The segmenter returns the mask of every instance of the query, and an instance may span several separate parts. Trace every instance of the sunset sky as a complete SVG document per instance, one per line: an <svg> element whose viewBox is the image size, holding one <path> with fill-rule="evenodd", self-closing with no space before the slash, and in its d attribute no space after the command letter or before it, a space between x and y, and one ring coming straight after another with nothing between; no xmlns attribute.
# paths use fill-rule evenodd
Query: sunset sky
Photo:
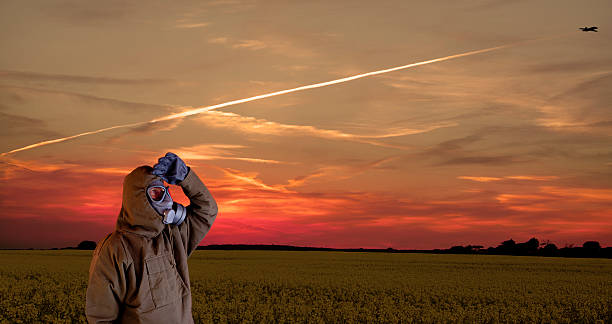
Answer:
<svg viewBox="0 0 612 324"><path fill-rule="evenodd" d="M74 246L83 240L97 241L113 229L120 209L123 177L139 165L152 165L167 152L177 153L201 177L219 204L218 220L201 244L286 244L303 246L426 249L472 244L494 246L509 238L523 242L533 237L562 246L596 239L604 246L612 245L612 25L611 1L281 1L220 0L167 2L0 1L0 151L7 152L33 144L119 125L143 122L196 108L354 75L519 42L511 47L231 106L181 118L106 131L1 156L0 248L44 248ZM188 203L179 187L170 187L177 201ZM581 32L582 26L599 26L599 32Z"/></svg>

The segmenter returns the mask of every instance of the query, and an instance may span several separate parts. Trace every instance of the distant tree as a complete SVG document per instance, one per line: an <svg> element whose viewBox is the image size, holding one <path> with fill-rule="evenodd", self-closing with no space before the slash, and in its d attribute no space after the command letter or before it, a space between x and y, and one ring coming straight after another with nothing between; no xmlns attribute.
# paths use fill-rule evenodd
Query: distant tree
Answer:
<svg viewBox="0 0 612 324"><path fill-rule="evenodd" d="M587 241L583 243L581 250L581 256L586 257L598 257L601 250L601 247L598 241Z"/></svg>
<svg viewBox="0 0 612 324"><path fill-rule="evenodd" d="M540 244L538 239L534 237L535 238L532 238L526 242L527 249L530 251L537 251L538 248Z"/></svg>
<svg viewBox="0 0 612 324"><path fill-rule="evenodd" d="M539 246L539 242L536 238L532 238L526 242L520 243L515 244L514 248L512 250L511 254L520 255L536 255Z"/></svg>
<svg viewBox="0 0 612 324"><path fill-rule="evenodd" d="M459 245L457 246L452 246L448 251L451 253L469 253L469 249L468 249L465 247Z"/></svg>
<svg viewBox="0 0 612 324"><path fill-rule="evenodd" d="M540 249L540 251L541 255L548 256L553 256L558 255L559 252L557 247L555 244L551 243L548 243Z"/></svg>
<svg viewBox="0 0 612 324"><path fill-rule="evenodd" d="M599 250L601 247L599 242L597 241L587 241L583 243L582 247L585 249L595 250Z"/></svg>
<svg viewBox="0 0 612 324"><path fill-rule="evenodd" d="M512 248L516 245L516 242L514 240L510 239L511 240L504 241L501 243L501 247Z"/></svg>
<svg viewBox="0 0 612 324"><path fill-rule="evenodd" d="M498 253L505 254L514 254L516 251L516 243L514 240L510 239L510 240L503 241L496 249L497 254Z"/></svg>
<svg viewBox="0 0 612 324"><path fill-rule="evenodd" d="M457 246L453 246L445 251L449 253L455 253L464 254L477 253L481 249L484 247L480 245L471 245L463 246L459 245Z"/></svg>
<svg viewBox="0 0 612 324"><path fill-rule="evenodd" d="M77 249L86 250L95 250L96 246L96 242L85 240L87 241L83 241L78 244Z"/></svg>

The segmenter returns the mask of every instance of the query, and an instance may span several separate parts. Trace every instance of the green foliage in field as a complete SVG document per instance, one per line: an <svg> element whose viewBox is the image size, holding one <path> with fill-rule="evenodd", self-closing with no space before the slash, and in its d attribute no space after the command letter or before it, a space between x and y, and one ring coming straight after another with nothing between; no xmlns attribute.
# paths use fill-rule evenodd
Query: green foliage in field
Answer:
<svg viewBox="0 0 612 324"><path fill-rule="evenodd" d="M509 322L612 323L612 259L574 259L502 256L319 252L253 251L195 251L190 261L194 318L197 323L224 322L307 322L318 323L341 322ZM91 251L0 251L0 323L61 323L84 322L85 291Z"/></svg>

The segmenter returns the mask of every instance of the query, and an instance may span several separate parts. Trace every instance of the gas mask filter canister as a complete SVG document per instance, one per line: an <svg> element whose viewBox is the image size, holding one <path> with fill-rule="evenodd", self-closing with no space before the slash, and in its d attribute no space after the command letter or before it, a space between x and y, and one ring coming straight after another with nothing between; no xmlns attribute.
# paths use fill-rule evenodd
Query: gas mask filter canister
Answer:
<svg viewBox="0 0 612 324"><path fill-rule="evenodd" d="M174 201L171 209L166 209L164 212L163 224L173 224L177 225L181 224L184 220L186 216L186 208L182 205L175 202Z"/></svg>

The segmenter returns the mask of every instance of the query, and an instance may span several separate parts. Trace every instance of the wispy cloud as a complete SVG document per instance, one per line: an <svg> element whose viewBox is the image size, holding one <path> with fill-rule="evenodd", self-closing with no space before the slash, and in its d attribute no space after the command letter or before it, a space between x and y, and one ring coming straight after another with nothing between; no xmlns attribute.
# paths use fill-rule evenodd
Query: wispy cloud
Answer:
<svg viewBox="0 0 612 324"><path fill-rule="evenodd" d="M7 181L7 180L16 178L22 175L23 171L36 172L49 172L71 168L78 166L78 164L70 163L44 163L36 161L19 160L17 159L6 157L2 157L0 160L0 165L2 165L1 175L1 179Z"/></svg>
<svg viewBox="0 0 612 324"><path fill-rule="evenodd" d="M441 162L436 165L469 165L473 164L480 165L505 165L528 162L529 160L518 156L510 155L473 155L469 156L464 156L452 158L442 162Z"/></svg>
<svg viewBox="0 0 612 324"><path fill-rule="evenodd" d="M608 189L571 187L545 186L539 188L541 191L550 195L561 196L561 197L574 199L578 201L600 201L612 205L612 189Z"/></svg>
<svg viewBox="0 0 612 324"><path fill-rule="evenodd" d="M465 9L470 11L477 10L486 10L499 9L507 6L511 6L527 2L524 0L487 0L481 2L473 3L475 4L470 3Z"/></svg>
<svg viewBox="0 0 612 324"><path fill-rule="evenodd" d="M14 71L2 70L0 73L0 79L10 80L29 81L66 82L75 83L98 84L125 85L140 85L163 84L167 84L176 83L176 80L168 79L144 78L120 78L105 76L91 76L79 75L57 74L42 73L25 71Z"/></svg>
<svg viewBox="0 0 612 324"><path fill-rule="evenodd" d="M40 119L11 114L0 111L0 119L2 119L3 123L2 127L0 127L0 136L12 136L29 135L33 134L48 137L57 137L63 135L58 132L48 129L46 122Z"/></svg>
<svg viewBox="0 0 612 324"><path fill-rule="evenodd" d="M181 147L175 150L175 153L185 160L234 160L257 163L276 164L283 164L288 162L250 157L246 157L236 156L235 150L246 148L246 146L242 145L212 144L205 144L188 147Z"/></svg>
<svg viewBox="0 0 612 324"><path fill-rule="evenodd" d="M557 73L580 72L591 71L598 72L604 70L612 70L612 59L599 59L595 60L589 59L578 59L578 60L555 62L548 62L540 64L528 66L525 72L535 73Z"/></svg>
<svg viewBox="0 0 612 324"><path fill-rule="evenodd" d="M281 71L285 71L300 72L308 70L312 68L311 66L298 64L296 65L279 65L274 67Z"/></svg>
<svg viewBox="0 0 612 324"><path fill-rule="evenodd" d="M242 116L235 113L215 111L206 111L198 120L211 127L219 127L228 128L244 132L261 134L266 135L307 135L326 139L343 140L365 143L378 146L401 148L401 146L386 143L376 140L381 139L431 132L436 129L455 126L455 123L445 123L438 125L423 126L417 129L407 128L387 129L385 133L367 135L346 133L338 130L321 129L310 125L296 125L280 123L253 117Z"/></svg>
<svg viewBox="0 0 612 324"><path fill-rule="evenodd" d="M394 161L399 157L395 156L391 156L363 163L330 165L320 167L308 174L299 176L288 180L286 187L298 187L319 180L318 182L329 182L353 178L366 172L374 170L379 170L392 169L395 167L388 166L388 162Z"/></svg>
<svg viewBox="0 0 612 324"><path fill-rule="evenodd" d="M68 98L75 101L75 104L88 105L96 105L100 108L104 108L112 110L147 111L168 112L176 108L170 105L153 104L129 101L90 95L67 91L55 90L30 87L0 85L0 93L5 92L18 97L21 101L47 99L42 96L54 97L56 99Z"/></svg>
<svg viewBox="0 0 612 324"><path fill-rule="evenodd" d="M125 22L126 20L133 19L143 9L136 3L114 0L109 0L103 6L93 3L77 3L70 1L54 3L48 5L43 12L53 17L57 17L64 22L77 25L86 25L115 24L118 22Z"/></svg>
<svg viewBox="0 0 612 324"><path fill-rule="evenodd" d="M260 50L265 48L269 46L262 41L258 40L241 40L236 43L232 45L232 48L242 48L252 50Z"/></svg>
<svg viewBox="0 0 612 324"><path fill-rule="evenodd" d="M479 182L490 182L506 180L516 180L539 181L548 181L560 178L556 176L541 176L519 175L514 176L493 177L481 176L458 176L457 179L469 180Z"/></svg>
<svg viewBox="0 0 612 324"><path fill-rule="evenodd" d="M598 219L605 215L598 212L593 213L593 211L601 211L602 206L606 210L612 210L612 189L606 189L551 186L542 186L537 189L539 190L532 193L506 193L497 195L495 199L506 206L508 209L526 212L562 211L572 214L571 217L576 217L575 222L586 216L584 214L590 214L593 219ZM572 215L579 210L583 215ZM585 209L585 204L589 204L591 208Z"/></svg>
<svg viewBox="0 0 612 324"><path fill-rule="evenodd" d="M257 178L259 172L241 172L241 171L229 168L220 168L227 176L234 179L244 183L249 184L259 189L263 189L268 191L279 192L284 192L286 193L291 192L284 187L285 186L279 185L273 185L275 186L265 184L265 183Z"/></svg>
<svg viewBox="0 0 612 324"><path fill-rule="evenodd" d="M349 179L355 177L369 171L376 170L386 170L393 167L388 166L388 163L396 160L397 156L390 156L381 159L359 163L347 163L321 166L317 167L312 171L306 174L287 179L285 183L269 184L264 181L260 178L260 172L252 171L246 171L214 165L208 165L207 167L219 170L228 178L223 184L217 183L216 185L226 188L231 187L232 192L242 192L250 187L254 189L268 191L287 193L295 193L298 188L308 183L312 183L319 179L318 183ZM225 154L225 149L243 148L242 146L228 145L220 145L216 146L204 147L202 151L208 150L212 153L218 151L217 154ZM179 149L175 152L181 152L179 155L189 161L189 159L196 160L200 159L204 160L208 158L208 155L200 156L199 152L194 156Z"/></svg>
<svg viewBox="0 0 612 324"><path fill-rule="evenodd" d="M265 50L273 54L281 56L300 58L311 58L318 55L312 47L303 46L298 44L292 38L285 38L280 35L270 35L255 39L238 39L226 36L213 37L208 40L208 43L225 45L229 48L239 50L247 50L256 51Z"/></svg>
<svg viewBox="0 0 612 324"><path fill-rule="evenodd" d="M252 0L211 0L213 1L208 1L201 3L208 8L213 8L211 9L219 10L225 14L234 14L239 12L249 11L257 6L257 2Z"/></svg>
<svg viewBox="0 0 612 324"><path fill-rule="evenodd" d="M585 80L580 80L572 87L552 97L543 104L537 106L538 110L545 115L537 120L538 124L556 131L583 132L607 132L605 128L595 126L612 120L612 115L609 110L601 109L609 104L612 100L612 94L609 90L612 85L612 71L598 72L590 76Z"/></svg>
<svg viewBox="0 0 612 324"><path fill-rule="evenodd" d="M117 135L111 136L106 140L106 143L116 143L125 138L137 135L149 135L158 132L162 131L166 132L171 131L176 128L181 124L182 120L178 119L173 120L168 120L157 122L153 122L142 124L129 128L128 130Z"/></svg>
<svg viewBox="0 0 612 324"><path fill-rule="evenodd" d="M175 28L182 29L190 29L197 28L206 27L210 25L210 22L202 22L198 23L182 23L175 25Z"/></svg>
<svg viewBox="0 0 612 324"><path fill-rule="evenodd" d="M209 43L216 44L224 44L228 42L230 40L226 37L215 37L217 38L212 38L208 40Z"/></svg>
<svg viewBox="0 0 612 324"><path fill-rule="evenodd" d="M546 181L555 180L559 178L558 176L539 176L521 175L518 175L514 176L509 176L503 177L507 179L517 180L521 180L538 181Z"/></svg>
<svg viewBox="0 0 612 324"><path fill-rule="evenodd" d="M2 157L0 160L0 165L3 165L2 172L0 173L3 180L18 179L26 174L38 173L42 174L52 172L69 172L72 174L89 174L93 173L117 175L127 175L133 169L120 167L101 167L89 165L85 165L76 161L55 161L51 162L34 160L18 159L7 157ZM155 154L158 152L153 152L151 153Z"/></svg>

